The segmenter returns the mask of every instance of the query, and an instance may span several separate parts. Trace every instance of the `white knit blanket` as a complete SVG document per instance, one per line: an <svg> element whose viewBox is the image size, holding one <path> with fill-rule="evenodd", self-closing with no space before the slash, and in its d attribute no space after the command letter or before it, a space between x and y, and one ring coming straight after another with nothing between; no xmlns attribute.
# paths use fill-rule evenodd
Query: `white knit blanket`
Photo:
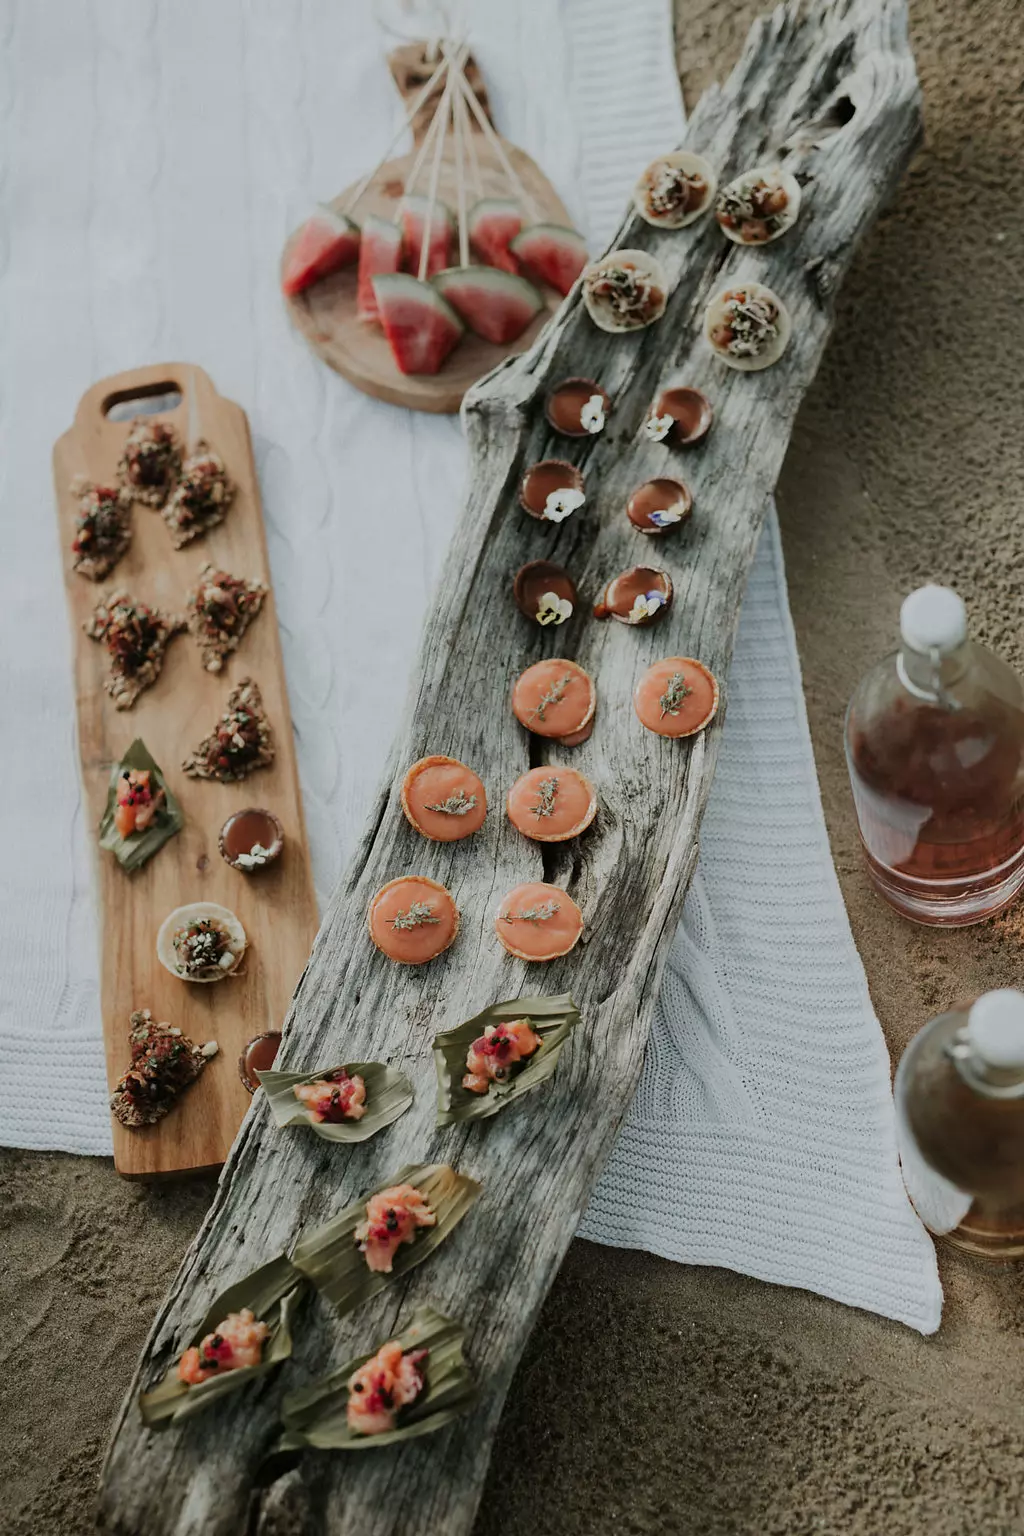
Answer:
<svg viewBox="0 0 1024 1536"><path fill-rule="evenodd" d="M5 534L0 573L0 1143L106 1155L111 1147L100 1034L90 840L79 792L70 657L50 475L51 443L70 422L79 396L95 378L146 361L192 359L248 411L253 428L317 886L323 901L349 854L395 727L407 669L453 521L466 458L457 420L410 415L364 398L315 360L289 330L276 287L279 247L311 201L353 181L386 145L398 116L371 7L362 0L176 0L51 0L46 6L12 2L0 9L0 493ZM773 513L745 603L720 766L705 825L701 866L675 943L641 1087L632 1114L580 1230L588 1237L808 1288L932 1331L942 1306L932 1246L904 1197L897 1163L887 1057L835 880L820 809ZM638 169L679 138L682 122L668 0L477 0L472 39L501 128L545 167L596 250L614 228ZM359 573L389 569L386 631L374 623L382 600ZM57 1121L47 1110L49 1081L74 1086Z"/></svg>

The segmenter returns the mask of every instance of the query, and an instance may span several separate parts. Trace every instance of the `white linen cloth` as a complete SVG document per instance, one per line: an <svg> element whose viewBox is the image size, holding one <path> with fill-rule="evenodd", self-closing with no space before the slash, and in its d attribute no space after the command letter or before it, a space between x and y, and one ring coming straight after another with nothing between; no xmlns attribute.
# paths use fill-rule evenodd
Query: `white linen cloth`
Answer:
<svg viewBox="0 0 1024 1536"><path fill-rule="evenodd" d="M371 7L360 0L306 0L300 9L270 0L51 0L46 6L11 3L0 7L0 395L3 558L0 562L0 1143L105 1155L111 1149L97 991L95 912L76 752L70 654L50 472L50 449L94 379L145 361L195 360L249 413L254 436L317 887L323 902L347 858L392 737L421 622L455 515L466 460L458 420L408 414L361 396L310 355L288 326L276 285L280 245L313 200L353 182L385 147L399 116ZM726 739L705 826L703 861L676 938L637 1103L581 1228L589 1237L809 1288L931 1331L942 1305L932 1246L903 1195L897 1163L886 1052L849 931L824 834L774 514L757 558L732 674ZM477 0L471 36L502 130L543 164L596 250L614 229L638 169L680 137L682 118L668 0ZM65 1086L59 1119L47 1112L49 1083ZM386 595L362 581L363 571L390 571ZM351 751L350 720L360 718L359 751Z"/></svg>

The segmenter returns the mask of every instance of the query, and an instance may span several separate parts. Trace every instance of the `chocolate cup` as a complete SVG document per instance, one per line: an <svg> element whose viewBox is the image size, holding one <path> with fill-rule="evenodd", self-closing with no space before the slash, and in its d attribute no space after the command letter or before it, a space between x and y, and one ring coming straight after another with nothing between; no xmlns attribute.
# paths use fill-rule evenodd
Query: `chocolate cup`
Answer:
<svg viewBox="0 0 1024 1536"><path fill-rule="evenodd" d="M647 536L660 536L670 533L684 525L691 515L693 503L692 494L684 483L670 477L657 477L652 480L644 482L633 491L627 503L626 512L630 522L637 531ZM660 500L663 506L673 500L683 502L683 510L679 521L660 527L648 523L642 500L638 500L648 488L668 487L653 499Z"/></svg>
<svg viewBox="0 0 1024 1536"><path fill-rule="evenodd" d="M545 404L545 416L552 429L562 435L574 438L585 438L594 435L580 424L574 428L570 425L566 425L564 415L560 420L557 406L557 397L572 386L586 386L586 395L582 396L581 404L594 393L602 396L606 415L611 411L611 399L607 392L595 381L579 376L573 376L558 382L548 394Z"/></svg>
<svg viewBox="0 0 1024 1536"><path fill-rule="evenodd" d="M601 602L593 609L595 620L611 618L632 626L653 624L668 611L673 599L673 586L670 574L659 568L636 566L612 579L606 586ZM657 591L663 600L653 613L642 617L631 617L636 595Z"/></svg>
<svg viewBox="0 0 1024 1536"><path fill-rule="evenodd" d="M513 593L517 607L528 618L539 624L537 614L539 599L545 592L554 591L558 597L571 601L575 612L578 601L577 589L571 577L562 566L543 560L538 560L526 564L517 572L513 582ZM557 628L560 624L552 623L549 627Z"/></svg>
<svg viewBox="0 0 1024 1536"><path fill-rule="evenodd" d="M272 1066L281 1042L281 1033L277 1031L270 1031L253 1037L247 1044L245 1050L239 1058L238 1065L240 1079L248 1092L253 1094L262 1086L255 1074L257 1070L269 1070Z"/></svg>
<svg viewBox="0 0 1024 1536"><path fill-rule="evenodd" d="M694 446L704 440L710 430L713 419L713 409L709 400L701 391L691 387L677 386L664 390L657 400L651 413L657 416L672 415L675 424L669 434L669 440L680 446Z"/></svg>
<svg viewBox="0 0 1024 1536"><path fill-rule="evenodd" d="M218 840L218 846L222 857L233 868L247 875L258 873L267 868L279 858L283 848L284 838L284 828L275 814L261 807L248 807L232 814L222 826ZM267 857L264 863L247 868L238 862L238 855L229 852L226 845L226 839L232 824L248 815L263 817L271 824L274 830L274 838L273 843L261 845L267 849Z"/></svg>
<svg viewBox="0 0 1024 1536"><path fill-rule="evenodd" d="M544 509L548 495L557 490L575 490L583 492L585 488L584 478L580 470L568 461L555 459L537 461L527 469L520 482L519 497L520 506L530 515L538 520L551 522L556 521L547 517ZM528 499L531 489L535 492L533 502ZM531 476L536 484L531 488Z"/></svg>

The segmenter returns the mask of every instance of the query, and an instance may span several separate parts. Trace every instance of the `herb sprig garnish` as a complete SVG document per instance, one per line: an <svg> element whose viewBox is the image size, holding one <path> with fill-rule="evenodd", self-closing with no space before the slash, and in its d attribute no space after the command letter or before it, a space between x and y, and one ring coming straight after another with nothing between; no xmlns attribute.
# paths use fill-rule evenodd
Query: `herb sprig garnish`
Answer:
<svg viewBox="0 0 1024 1536"><path fill-rule="evenodd" d="M684 674L677 672L672 675L664 692L660 697L659 701L662 719L666 715L677 716L681 706L686 697L692 693L692 689L686 684Z"/></svg>
<svg viewBox="0 0 1024 1536"><path fill-rule="evenodd" d="M413 902L406 913L400 909L392 920L392 927L396 930L410 930L422 925L439 923L440 919L432 914L432 904L428 902Z"/></svg>
<svg viewBox="0 0 1024 1536"><path fill-rule="evenodd" d="M573 674L566 674L551 685L529 717L530 720L537 719L543 723L546 717L545 712L548 705L555 705L562 701L568 686L573 679Z"/></svg>
<svg viewBox="0 0 1024 1536"><path fill-rule="evenodd" d="M560 910L560 903L553 898L536 906L519 910L518 912L506 911L501 914L501 920L508 922L519 920L530 922L540 922L548 920Z"/></svg>
<svg viewBox="0 0 1024 1536"><path fill-rule="evenodd" d="M558 777L551 777L540 781L537 787L537 802L531 809L535 817L542 818L549 817L553 814L555 798L558 792Z"/></svg>
<svg viewBox="0 0 1024 1536"><path fill-rule="evenodd" d="M427 810L448 815L463 816L475 807L478 798L473 794L467 797L463 789L458 788L442 802L426 806Z"/></svg>

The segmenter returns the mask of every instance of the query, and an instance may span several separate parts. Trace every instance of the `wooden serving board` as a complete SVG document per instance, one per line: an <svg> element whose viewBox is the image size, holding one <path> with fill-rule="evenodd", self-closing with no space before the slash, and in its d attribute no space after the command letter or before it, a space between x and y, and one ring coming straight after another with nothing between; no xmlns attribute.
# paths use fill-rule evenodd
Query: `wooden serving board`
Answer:
<svg viewBox="0 0 1024 1536"><path fill-rule="evenodd" d="M54 446L54 476L73 641L79 743L89 835L94 839L100 905L101 995L108 1081L112 1087L129 1063L128 1032L132 1009L150 1007L155 1018L181 1027L196 1043L216 1039L220 1052L162 1122L134 1131L113 1122L115 1167L126 1177L146 1178L214 1168L222 1163L250 1103L236 1065L247 1041L265 1030L280 1029L315 933L317 921L273 593L235 653L216 676L203 669L196 641L186 632L170 642L162 674L130 710L118 711L103 685L109 669L106 648L85 635L82 628L103 593L121 588L165 611L184 612L186 596L205 560L270 586L260 498L246 416L239 406L219 396L209 376L191 365L161 364L106 378L83 395L72 427ZM99 484L112 484L129 425L104 413L121 399L162 394L171 387L181 393L181 404L160 416L187 438L190 392L195 389L198 430L221 455L238 492L223 524L178 552L159 512L135 502L132 546L105 581L91 582L73 571L70 552L78 504L69 485L80 474ZM95 842L113 765L136 736L142 737L182 807L186 825L140 871L128 873ZM191 985L175 979L156 959L155 939L162 919L175 907L198 899L218 902L237 913L250 940L242 974L212 985ZM213 729L236 682L250 675L260 686L276 744L276 763L234 786L188 778L180 769L187 752ZM275 865L250 877L230 868L218 853L218 831L232 811L259 804L277 813L285 829L285 850Z"/></svg>
<svg viewBox="0 0 1024 1536"><path fill-rule="evenodd" d="M357 272L354 265L285 300L291 320L319 357L365 393L393 404L434 413L457 413L467 389L504 359L527 350L561 302L560 296L551 289L542 289L548 304L518 339L505 347L490 344L467 330L437 375L403 375L397 367L380 326L359 320L356 311ZM431 117L429 101L413 123L414 149L409 155L389 161L377 172L352 215L359 223L368 213L394 220L405 181ZM501 140L515 170L540 207L541 221L572 226L571 218L546 177L532 159L514 145ZM389 62L402 99L414 99L432 75L435 65L424 60L422 46L413 44L392 53ZM514 197L492 148L475 122L471 128L479 162L483 197ZM457 192L450 131L439 183L439 197L455 212ZM471 61L466 72L485 111L488 104ZM349 187L331 205L341 212L355 187ZM476 191L467 189L468 205L475 201ZM423 177L417 190L426 191L426 181Z"/></svg>

